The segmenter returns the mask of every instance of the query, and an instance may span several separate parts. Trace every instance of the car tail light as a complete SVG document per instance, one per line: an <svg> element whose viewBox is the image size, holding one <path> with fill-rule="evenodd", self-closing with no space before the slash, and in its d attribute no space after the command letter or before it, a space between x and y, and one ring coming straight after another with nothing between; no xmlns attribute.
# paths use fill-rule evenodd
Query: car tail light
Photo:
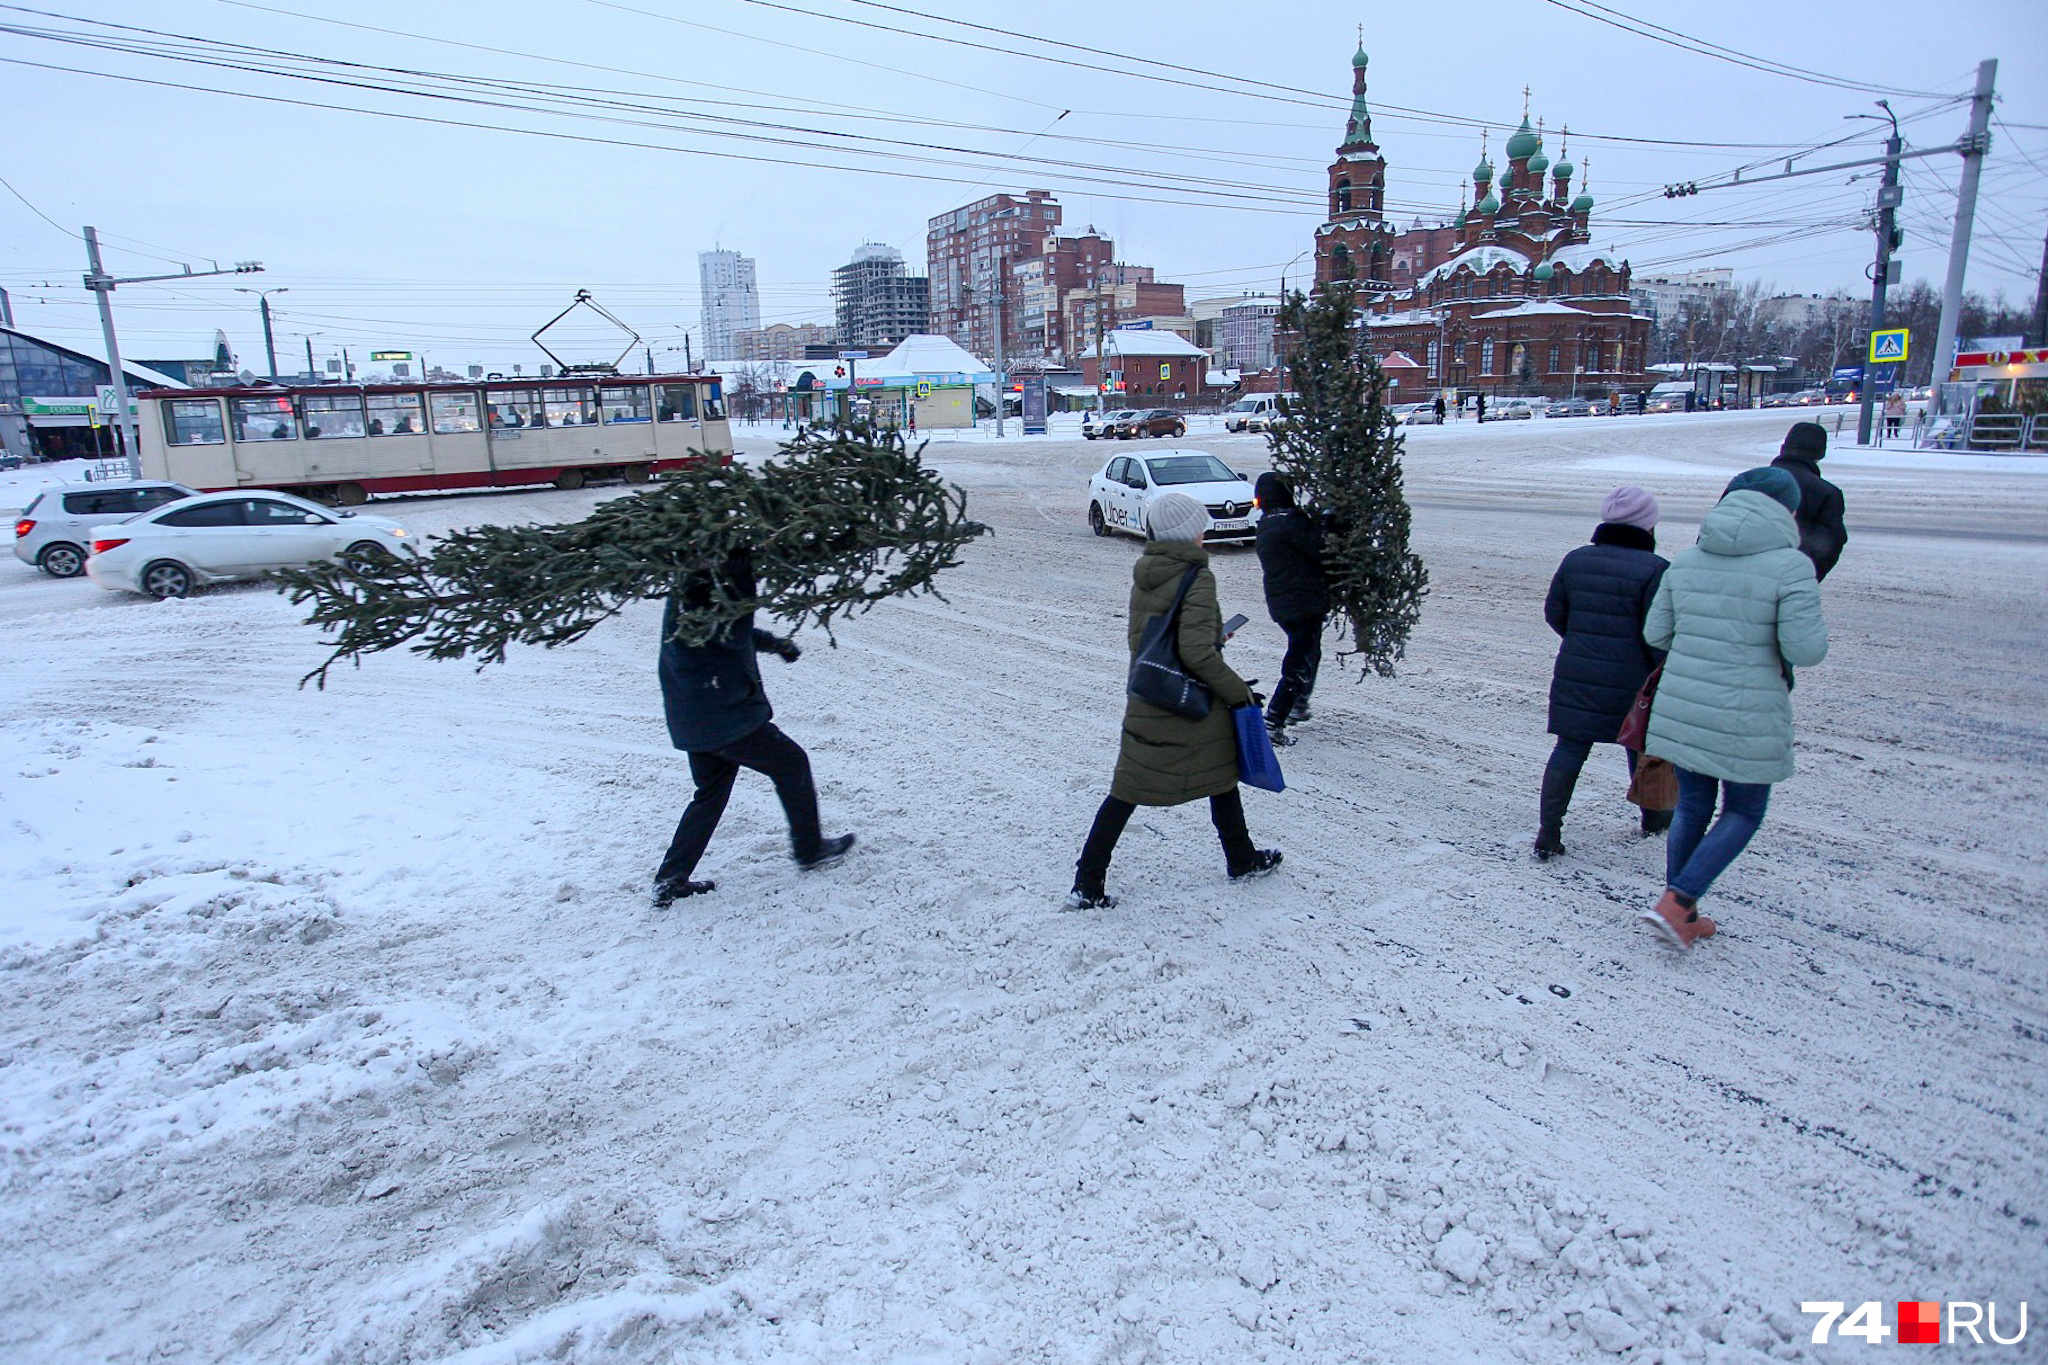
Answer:
<svg viewBox="0 0 2048 1365"><path fill-rule="evenodd" d="M15 534L17 538L26 538L32 531L36 523L31 519L24 518L15 522Z"/></svg>
<svg viewBox="0 0 2048 1365"><path fill-rule="evenodd" d="M119 546L129 543L129 538L119 538L117 539L97 539L92 542L92 553L96 555L107 552Z"/></svg>

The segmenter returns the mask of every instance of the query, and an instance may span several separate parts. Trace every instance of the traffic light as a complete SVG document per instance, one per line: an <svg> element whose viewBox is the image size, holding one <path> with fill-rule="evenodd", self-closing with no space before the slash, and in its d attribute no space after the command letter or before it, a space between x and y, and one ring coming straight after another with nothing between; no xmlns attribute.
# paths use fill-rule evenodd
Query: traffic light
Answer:
<svg viewBox="0 0 2048 1365"><path fill-rule="evenodd" d="M1680 184L1668 185L1663 189L1664 197L1669 198L1684 197L1699 194L1699 188L1696 182L1685 182Z"/></svg>

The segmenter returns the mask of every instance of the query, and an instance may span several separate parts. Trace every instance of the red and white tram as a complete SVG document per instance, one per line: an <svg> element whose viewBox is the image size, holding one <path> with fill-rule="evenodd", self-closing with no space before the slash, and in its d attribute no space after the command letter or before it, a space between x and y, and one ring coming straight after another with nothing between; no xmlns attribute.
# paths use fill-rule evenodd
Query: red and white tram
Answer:
<svg viewBox="0 0 2048 1365"><path fill-rule="evenodd" d="M637 376L605 375L462 383L227 388L214 390L146 390L137 396L141 472L147 478L173 480L204 491L255 487L280 489L349 506L377 493L551 484L569 490L603 477L643 483L656 472L712 461L729 464L733 448L718 377L691 375Z"/></svg>

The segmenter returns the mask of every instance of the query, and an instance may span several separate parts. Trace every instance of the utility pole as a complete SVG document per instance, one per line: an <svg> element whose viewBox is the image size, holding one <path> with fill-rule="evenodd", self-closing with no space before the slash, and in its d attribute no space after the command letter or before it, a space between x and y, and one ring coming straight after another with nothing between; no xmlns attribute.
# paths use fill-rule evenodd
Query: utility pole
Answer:
<svg viewBox="0 0 2048 1365"><path fill-rule="evenodd" d="M1896 118L1885 99L1876 102L1892 120L1892 133L1886 142L1886 161L1877 200L1876 255L1871 277L1873 282L1869 329L1873 335L1884 327L1887 288L1897 268L1890 255L1898 244L1895 214L1903 196L1899 183L1902 140L1898 132ZM1858 445L1871 445L1874 424L1876 376L1870 358L1871 352L1866 349L1864 381L1860 387L1861 395L1858 424ZM1898 369L1891 371L1896 384Z"/></svg>
<svg viewBox="0 0 2048 1365"><path fill-rule="evenodd" d="M996 423L995 432L997 439L1002 439L1005 433L1004 421L1008 389L1005 366L1004 348L1006 283L1007 263L1005 258L998 256L994 293L994 358L997 394L995 419Z"/></svg>
<svg viewBox="0 0 2048 1365"><path fill-rule="evenodd" d="M82 230L88 253L89 271L84 277L84 286L96 297L117 409L116 418L124 440L131 478L141 478L136 427L129 406L128 390L111 311L111 294L118 285L210 276L261 272L264 266L256 261L237 262L232 269L195 272L188 267L175 274L117 278L107 274L102 265L96 228L88 225Z"/></svg>
<svg viewBox="0 0 2048 1365"><path fill-rule="evenodd" d="M2048 347L2048 241L2044 241L2043 264L2037 292L2031 336L2034 347ZM0 289L0 306L4 306L5 291Z"/></svg>
<svg viewBox="0 0 2048 1365"><path fill-rule="evenodd" d="M313 354L312 337L308 335L305 339L306 365L307 369L307 382L310 384L318 381Z"/></svg>
<svg viewBox="0 0 2048 1365"><path fill-rule="evenodd" d="M271 310L268 301L268 294L275 292L288 292L288 287L261 289L246 287L237 287L237 292L258 293L264 333L268 368L267 376L272 384L278 383L278 369L273 335Z"/></svg>
<svg viewBox="0 0 2048 1365"><path fill-rule="evenodd" d="M1097 414L1106 413L1107 358L1105 348L1105 307L1100 276L1098 275L1094 313L1095 333L1095 347L1098 361Z"/></svg>
<svg viewBox="0 0 2048 1365"><path fill-rule="evenodd" d="M1992 111L1997 59L1987 59L1979 64L1968 132L1959 148L1964 158L1931 379L1938 396L1952 368L1964 281L1982 164L1990 144L1988 128Z"/></svg>

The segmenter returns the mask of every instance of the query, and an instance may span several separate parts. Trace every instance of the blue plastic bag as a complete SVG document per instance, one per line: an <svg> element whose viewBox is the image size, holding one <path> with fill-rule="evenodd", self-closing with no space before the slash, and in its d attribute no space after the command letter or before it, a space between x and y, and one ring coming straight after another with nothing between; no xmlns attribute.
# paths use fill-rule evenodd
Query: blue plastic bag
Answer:
<svg viewBox="0 0 2048 1365"><path fill-rule="evenodd" d="M1275 792L1286 790L1284 780L1265 720L1262 708L1256 704L1233 708L1241 783Z"/></svg>

